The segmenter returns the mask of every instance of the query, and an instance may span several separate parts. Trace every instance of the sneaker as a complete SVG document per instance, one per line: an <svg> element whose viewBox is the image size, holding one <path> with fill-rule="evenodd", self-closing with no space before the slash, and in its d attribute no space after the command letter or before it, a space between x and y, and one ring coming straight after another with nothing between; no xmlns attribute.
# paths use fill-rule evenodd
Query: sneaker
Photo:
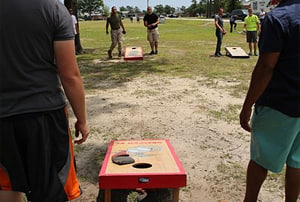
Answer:
<svg viewBox="0 0 300 202"><path fill-rule="evenodd" d="M153 55L154 53L154 51L153 50L148 54Z"/></svg>
<svg viewBox="0 0 300 202"><path fill-rule="evenodd" d="M221 57L221 56L218 52L217 54L216 52L215 57Z"/></svg>
<svg viewBox="0 0 300 202"><path fill-rule="evenodd" d="M258 55L255 51L254 54L255 56L259 56Z"/></svg>
<svg viewBox="0 0 300 202"><path fill-rule="evenodd" d="M158 54L158 53L157 49L154 53L154 54Z"/></svg>
<svg viewBox="0 0 300 202"><path fill-rule="evenodd" d="M248 55L251 56L252 56L252 52L249 52Z"/></svg>
<svg viewBox="0 0 300 202"><path fill-rule="evenodd" d="M118 54L118 57L122 57L122 53L120 51Z"/></svg>
<svg viewBox="0 0 300 202"><path fill-rule="evenodd" d="M110 50L108 50L108 56L111 60L112 56L112 51Z"/></svg>

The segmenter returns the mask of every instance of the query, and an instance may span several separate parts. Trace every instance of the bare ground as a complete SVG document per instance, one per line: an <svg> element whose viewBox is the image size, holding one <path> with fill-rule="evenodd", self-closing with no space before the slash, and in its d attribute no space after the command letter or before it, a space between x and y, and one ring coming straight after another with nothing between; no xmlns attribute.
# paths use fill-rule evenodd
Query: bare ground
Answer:
<svg viewBox="0 0 300 202"><path fill-rule="evenodd" d="M98 185L98 174L109 142L113 139L136 139L165 138L169 139L187 174L187 186L180 189L180 202L215 202L225 199L231 202L237 202L242 201L245 189L245 174L249 156L249 149L250 135L239 127L237 116L243 99L232 97L229 92L228 87L235 85L235 81L215 81L213 86L205 86L205 79L201 78L192 79L182 78L151 76L133 79L123 83L109 81L100 83L97 91L89 92L86 96L91 133L86 143L75 147L78 173L84 195L74 201L90 202L88 201L100 201ZM270 202L283 201L283 187L282 178L272 175L263 186L259 201ZM162 196L167 193L157 191L158 195ZM113 197L119 196L120 192L114 192ZM160 201L167 201L169 197L164 197ZM159 201L155 196L152 201ZM121 202L120 198L114 201Z"/></svg>

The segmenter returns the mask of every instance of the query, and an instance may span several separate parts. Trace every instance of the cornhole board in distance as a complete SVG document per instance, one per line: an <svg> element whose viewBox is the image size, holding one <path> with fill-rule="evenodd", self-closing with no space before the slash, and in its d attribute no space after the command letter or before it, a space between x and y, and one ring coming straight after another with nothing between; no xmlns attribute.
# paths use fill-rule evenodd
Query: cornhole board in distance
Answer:
<svg viewBox="0 0 300 202"><path fill-rule="evenodd" d="M124 56L124 60L143 60L143 52L141 47L126 47L125 50Z"/></svg>
<svg viewBox="0 0 300 202"><path fill-rule="evenodd" d="M240 47L225 47L226 55L233 58L249 58L249 55Z"/></svg>
<svg viewBox="0 0 300 202"><path fill-rule="evenodd" d="M186 173L168 139L151 139L149 140L112 140L109 146L99 174L99 189L105 190L104 191L105 202L109 202L111 199L111 189L124 189L147 188L173 188L173 202L179 201L179 187L186 187ZM136 161L134 163L125 165L118 165L113 163L111 159L113 155L124 150Z"/></svg>

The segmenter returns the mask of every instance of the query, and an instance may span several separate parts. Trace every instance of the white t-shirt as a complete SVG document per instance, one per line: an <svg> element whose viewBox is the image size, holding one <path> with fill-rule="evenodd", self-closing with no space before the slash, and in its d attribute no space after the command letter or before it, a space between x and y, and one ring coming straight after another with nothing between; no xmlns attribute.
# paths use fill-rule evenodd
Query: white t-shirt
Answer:
<svg viewBox="0 0 300 202"><path fill-rule="evenodd" d="M77 34L76 27L77 21L75 16L73 15L71 15L73 23L73 27L75 35Z"/></svg>
<svg viewBox="0 0 300 202"><path fill-rule="evenodd" d="M259 15L259 19L264 19L265 17L265 12L263 11L261 11Z"/></svg>

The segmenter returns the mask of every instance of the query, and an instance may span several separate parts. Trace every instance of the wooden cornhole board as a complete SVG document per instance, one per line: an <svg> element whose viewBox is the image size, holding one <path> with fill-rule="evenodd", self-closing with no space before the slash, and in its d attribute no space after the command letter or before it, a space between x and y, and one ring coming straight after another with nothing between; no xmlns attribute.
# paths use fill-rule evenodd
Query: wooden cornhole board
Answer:
<svg viewBox="0 0 300 202"><path fill-rule="evenodd" d="M124 60L143 60L143 52L141 47L126 47L125 49L124 56Z"/></svg>
<svg viewBox="0 0 300 202"><path fill-rule="evenodd" d="M152 140L121 140L111 141L109 146L99 174L99 189L103 189L105 194L104 193L105 202L111 202L111 189L124 189L147 188L173 188L173 202L179 201L179 188L186 186L186 173L168 139L154 139ZM125 149L127 152L135 161L134 163L125 165L117 165L112 162L111 156Z"/></svg>
<svg viewBox="0 0 300 202"><path fill-rule="evenodd" d="M249 55L240 47L225 47L227 57L228 56L234 58L249 58Z"/></svg>

